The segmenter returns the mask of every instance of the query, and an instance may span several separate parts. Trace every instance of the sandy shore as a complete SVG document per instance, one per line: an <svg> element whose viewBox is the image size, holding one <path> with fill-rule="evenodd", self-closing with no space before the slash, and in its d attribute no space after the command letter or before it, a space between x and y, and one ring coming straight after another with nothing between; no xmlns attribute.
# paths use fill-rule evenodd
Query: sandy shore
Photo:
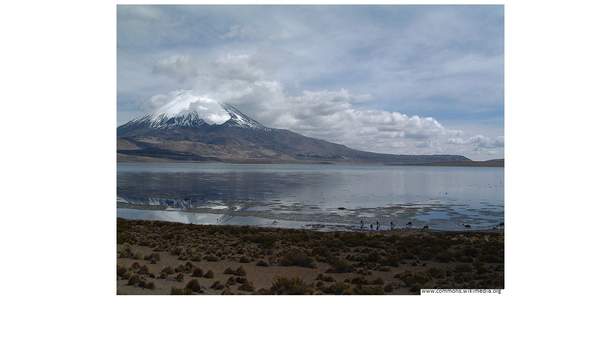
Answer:
<svg viewBox="0 0 600 340"><path fill-rule="evenodd" d="M433 232L425 230L404 230L377 232L322 232L299 230L229 226L205 226L155 221L136 221L117 219L117 294L418 294L421 288L504 288L504 232Z"/></svg>

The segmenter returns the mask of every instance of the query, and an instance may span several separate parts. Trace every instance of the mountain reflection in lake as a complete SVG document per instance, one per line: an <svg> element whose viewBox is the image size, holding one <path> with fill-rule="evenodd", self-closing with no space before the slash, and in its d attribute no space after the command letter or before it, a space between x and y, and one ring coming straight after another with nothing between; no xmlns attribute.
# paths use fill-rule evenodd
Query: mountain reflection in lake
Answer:
<svg viewBox="0 0 600 340"><path fill-rule="evenodd" d="M379 220L383 228L389 228L390 220L397 226L421 227L428 224L432 229L462 229L468 224L474 229L492 227L503 223L504 207L504 168L393 166L359 165L276 164L254 165L208 163L119 163L117 171L118 216L126 218L155 219L192 223L245 224L266 226L319 228L328 230L358 228L361 219L368 225Z"/></svg>

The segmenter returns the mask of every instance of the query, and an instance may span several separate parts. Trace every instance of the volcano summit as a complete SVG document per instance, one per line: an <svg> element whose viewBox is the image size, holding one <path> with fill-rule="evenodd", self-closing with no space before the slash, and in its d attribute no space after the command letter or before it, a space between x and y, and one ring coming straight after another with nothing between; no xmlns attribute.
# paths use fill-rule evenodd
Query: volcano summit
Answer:
<svg viewBox="0 0 600 340"><path fill-rule="evenodd" d="M421 164L470 161L467 157L456 155L406 155L384 154L355 150L342 145L304 136L288 130L269 128L246 115L232 105L224 103L217 108L206 112L206 107L199 110L183 110L176 114L161 112L146 115L131 121L117 128L117 149L118 161L213 161L237 163L388 163L399 164Z"/></svg>

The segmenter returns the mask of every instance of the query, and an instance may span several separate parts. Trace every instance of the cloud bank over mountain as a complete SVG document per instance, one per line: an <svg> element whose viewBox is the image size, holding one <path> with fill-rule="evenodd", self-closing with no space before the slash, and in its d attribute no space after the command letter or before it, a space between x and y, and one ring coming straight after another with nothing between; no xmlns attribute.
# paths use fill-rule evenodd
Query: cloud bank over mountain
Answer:
<svg viewBox="0 0 600 340"><path fill-rule="evenodd" d="M501 7L394 6L390 7L309 7L185 6L118 6L118 122L122 123L148 112L198 111L208 123L218 123L227 118L214 109L219 101L231 103L267 126L289 129L305 135L341 143L357 149L380 152L425 154L438 153L460 153L476 159L503 158L503 13Z"/></svg>

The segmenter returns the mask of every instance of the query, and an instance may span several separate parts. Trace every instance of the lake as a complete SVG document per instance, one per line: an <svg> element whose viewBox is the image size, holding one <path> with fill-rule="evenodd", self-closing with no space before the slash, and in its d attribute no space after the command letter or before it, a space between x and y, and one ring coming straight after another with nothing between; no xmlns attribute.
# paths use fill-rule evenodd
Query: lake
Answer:
<svg viewBox="0 0 600 340"><path fill-rule="evenodd" d="M362 221L363 229L377 229L377 221L381 230L403 227L451 230L503 228L504 222L504 168L403 166L320 164L259 164L187 163L119 163L117 167L117 215L122 218L159 220L199 224L230 224L325 230L360 230Z"/></svg>

